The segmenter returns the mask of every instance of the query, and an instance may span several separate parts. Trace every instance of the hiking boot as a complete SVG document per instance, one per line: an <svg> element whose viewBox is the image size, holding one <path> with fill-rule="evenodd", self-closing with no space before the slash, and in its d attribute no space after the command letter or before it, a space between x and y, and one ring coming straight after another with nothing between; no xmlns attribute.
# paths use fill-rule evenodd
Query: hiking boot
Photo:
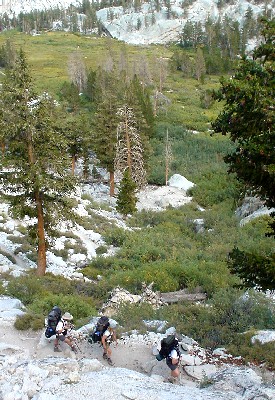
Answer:
<svg viewBox="0 0 275 400"><path fill-rule="evenodd" d="M176 379L175 377L169 377L167 380L167 382L174 384L175 384L177 380Z"/></svg>
<svg viewBox="0 0 275 400"><path fill-rule="evenodd" d="M62 352L62 350L57 346L54 347L54 352Z"/></svg>
<svg viewBox="0 0 275 400"><path fill-rule="evenodd" d="M112 358L107 357L107 361L109 365L113 366L114 364L112 360L110 359Z"/></svg>
<svg viewBox="0 0 275 400"><path fill-rule="evenodd" d="M106 359L107 361L108 357L106 353L103 354L103 359Z"/></svg>
<svg viewBox="0 0 275 400"><path fill-rule="evenodd" d="M77 350L75 346L73 346L75 345L71 346L71 350L75 353L77 353Z"/></svg>

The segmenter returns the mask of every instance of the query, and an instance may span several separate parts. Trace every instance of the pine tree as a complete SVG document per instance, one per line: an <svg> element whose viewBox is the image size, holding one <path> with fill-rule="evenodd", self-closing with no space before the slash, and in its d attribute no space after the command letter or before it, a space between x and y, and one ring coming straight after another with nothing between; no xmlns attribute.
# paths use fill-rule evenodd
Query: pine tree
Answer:
<svg viewBox="0 0 275 400"><path fill-rule="evenodd" d="M98 104L96 113L94 119L93 140L93 147L99 160L101 165L106 168L109 174L110 178L110 196L114 196L114 175L115 167L114 165L116 152L117 134L117 125L118 121L117 114L117 102L115 98L111 94L108 96Z"/></svg>
<svg viewBox="0 0 275 400"><path fill-rule="evenodd" d="M1 158L0 169L1 197L9 202L11 211L14 217L21 218L27 215L36 221L30 228L31 234L35 236L38 254L37 263L37 273L40 277L46 273L46 258L47 240L53 236L56 225L62 218L72 217L72 202L67 198L74 189L75 182L70 175L69 160L66 153L67 149L67 144L58 123L59 118L58 109L54 101L46 94L38 97L33 88L32 81L24 53L21 49L13 69L7 70L2 88L1 105L1 120L2 135L5 145L5 151Z"/></svg>
<svg viewBox="0 0 275 400"><path fill-rule="evenodd" d="M131 178L128 167L124 172L123 177L124 178L121 180L118 194L117 198L116 207L117 211L121 213L125 216L129 214L133 214L137 209L136 208L137 198L135 194L136 190L136 184Z"/></svg>
<svg viewBox="0 0 275 400"><path fill-rule="evenodd" d="M229 165L229 172L236 174L237 178L245 187L250 189L250 193L260 196L264 201L266 206L270 208L275 207L275 127L274 99L275 65L275 18L271 21L265 21L263 32L266 41L255 50L253 59L243 58L234 75L231 79L221 81L221 89L214 94L217 100L225 102L223 110L213 124L214 131L230 135L230 140L236 144L236 150L224 159ZM270 271L268 279L275 283L275 265L273 256L264 263L262 258L255 252L254 257L257 268L251 264L251 255L243 252L242 263L240 270L236 269L234 262L232 271L238 273L243 277L243 270L247 270L247 280L252 282L251 267L257 269L257 285L265 286L267 278L267 270ZM275 221L273 213L273 219L271 225L273 237L275 235ZM233 252L232 256L236 258L236 253L240 260L240 253ZM261 260L258 264L257 260Z"/></svg>
<svg viewBox="0 0 275 400"><path fill-rule="evenodd" d="M117 139L115 163L115 170L119 173L124 174L125 170L128 169L131 178L135 183L138 189L142 188L146 182L146 171L144 165L144 159L143 155L144 151L139 131L138 132L136 119L133 110L127 105L120 107L117 113L119 120L117 131Z"/></svg>

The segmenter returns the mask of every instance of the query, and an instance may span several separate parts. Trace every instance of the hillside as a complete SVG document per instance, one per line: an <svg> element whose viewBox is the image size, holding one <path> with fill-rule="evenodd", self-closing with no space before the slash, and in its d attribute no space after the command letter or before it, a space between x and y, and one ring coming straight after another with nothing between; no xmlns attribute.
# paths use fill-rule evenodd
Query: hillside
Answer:
<svg viewBox="0 0 275 400"><path fill-rule="evenodd" d="M179 0L175 0L170 2L159 2L155 4L149 2L131 3L126 3L125 6L116 6L112 3L108 6L104 3L98 2L95 9L98 22L104 27L104 32L119 40L138 45L146 45L152 43L166 43L179 41L182 31L187 23L198 24L204 25L207 20L216 23L219 21L230 21L231 24L238 23L240 30L252 18L256 22L259 16L271 14L274 7L274 0L267 2L259 2L243 0L228 2L213 0L208 1L200 0L185 3ZM83 33L87 33L87 28L85 25L85 16L83 13L82 1L34 0L23 1L19 0L3 0L0 6L0 14L15 15L22 13L26 13L37 12L37 10L64 9L75 6L78 11L78 30ZM63 22L57 17L51 24L53 29L63 29L68 30L68 28L62 28ZM248 51L255 46L255 37L249 39L246 45ZM94 29L88 29L88 33L94 33L99 31L94 23Z"/></svg>
<svg viewBox="0 0 275 400"><path fill-rule="evenodd" d="M230 253L235 246L258 256L274 254L274 238L265 235L270 221L269 212L258 198L240 196L243 192L234 175L228 175L223 156L235 150L235 144L221 134L212 135L211 124L223 105L212 102L211 91L218 87L221 72L230 73L234 63L224 70L220 62L223 58L216 53L217 69L215 74L199 68L203 64L201 48L157 45L136 46L114 39L69 32L46 32L27 35L22 31L8 30L0 34L3 89L1 123L2 154L1 179L11 176L12 199L21 200L13 216L4 198L0 205L0 365L0 398L4 400L61 400L73 396L82 400L100 395L102 399L125 400L198 400L207 399L248 400L255 398L274 400L274 347L275 305L273 292L243 287L241 279L230 270ZM117 209L120 180L119 174L115 174L114 196L110 196L110 178L112 171L107 172L104 157L109 151L108 145L114 138L118 141L119 124L110 132L105 130L126 100L135 109L143 141L147 145L146 162L148 184L135 192L137 209L129 214ZM76 328L72 333L79 341L79 351L75 355L62 343L62 353L53 352L52 341L44 338L44 322L50 308L56 304L73 315ZM110 368L101 357L101 348L89 345L85 336L94 323L94 317L106 312L118 322L119 344L113 350L114 367ZM164 361L160 363L155 359L156 348L170 327L179 334L183 351L181 377L175 386L165 381L170 373ZM31 90L20 84L12 91L7 84L12 58L21 47L30 63L30 73L35 79L35 88L39 93L47 91L50 95L26 99ZM45 269L43 274L37 275L39 234L36 223L41 214L34 214L35 206L42 198L46 218ZM89 84L80 91L72 73L81 71L89 76ZM56 191L67 178L71 178L69 195ZM23 193L14 189L14 178L31 189ZM61 204L62 223L56 216L54 206ZM210 67L214 53L204 53ZM37 150L37 161L25 156ZM75 59L81 60L77 68L69 68ZM21 83L21 70L12 67ZM13 90L17 81L11 78L9 84ZM46 104L41 113L36 113L40 104ZM1 185L2 194L7 195L7 186ZM60 166L56 174L52 173L55 165ZM191 295L177 298L179 292ZM11 161L10 167L5 169L5 161ZM31 134L24 141L26 131ZM107 103L110 108L99 107Z"/></svg>

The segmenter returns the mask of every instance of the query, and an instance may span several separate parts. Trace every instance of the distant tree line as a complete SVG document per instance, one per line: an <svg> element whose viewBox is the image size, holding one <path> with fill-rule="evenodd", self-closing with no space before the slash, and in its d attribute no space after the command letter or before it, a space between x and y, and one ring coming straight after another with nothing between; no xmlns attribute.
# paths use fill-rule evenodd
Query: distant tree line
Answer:
<svg viewBox="0 0 275 400"><path fill-rule="evenodd" d="M245 53L249 40L253 40L259 36L260 30L260 24L250 6L246 12L242 22L235 21L226 16L223 20L214 20L209 17L204 23L188 21L184 26L179 38L179 47L187 49L195 49L202 46L205 63L206 73L223 73L231 70L233 62L236 57ZM104 33L104 28L101 22L97 19L96 11L103 8L108 8L108 19L113 21L114 13L110 7L122 6L125 10L131 8L138 12L145 1L141 0L103 0L99 2L83 0L81 5L77 7L72 5L66 9L56 7L48 10L35 10L29 13L20 13L17 17L14 13L11 17L6 12L0 16L0 30L16 29L25 33L41 32L54 29L65 30L84 34L93 33L100 35ZM140 30L143 25L147 27L156 23L155 13L165 8L167 20L178 17L173 14L170 0L159 1L153 0L150 4L150 12L143 17L138 19L136 25L131 28ZM183 70L184 74L189 74L192 62L185 57L182 52L178 51L174 55L174 65L176 69ZM182 2L182 7L184 11L192 2L187 0ZM220 8L228 2L220 0ZM268 10L263 13L268 17Z"/></svg>
<svg viewBox="0 0 275 400"><path fill-rule="evenodd" d="M204 23L187 21L183 29L180 38L180 42L174 51L171 64L173 69L182 71L185 77L195 76L199 79L196 72L196 59L191 51L190 55L181 49L193 50L200 55L201 75L206 74L211 74L224 73L232 71L235 65L237 59L245 55L247 51L247 45L260 36L261 27L260 18L255 17L251 8L248 8L242 24L227 17L222 20L214 21L209 17Z"/></svg>

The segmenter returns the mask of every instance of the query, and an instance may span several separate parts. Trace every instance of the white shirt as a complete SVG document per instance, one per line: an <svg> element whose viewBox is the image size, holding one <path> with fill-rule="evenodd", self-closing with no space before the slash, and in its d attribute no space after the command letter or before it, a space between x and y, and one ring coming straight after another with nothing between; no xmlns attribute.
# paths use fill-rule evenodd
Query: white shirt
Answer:
<svg viewBox="0 0 275 400"><path fill-rule="evenodd" d="M175 359L179 359L179 357L177 351L174 349L170 352L169 357Z"/></svg>
<svg viewBox="0 0 275 400"><path fill-rule="evenodd" d="M111 331L107 329L103 334L102 336L110 337L109 336L111 337L113 334L113 330L111 333Z"/></svg>
<svg viewBox="0 0 275 400"><path fill-rule="evenodd" d="M58 322L58 323L56 327L56 332L61 331L63 332L66 328L67 329L66 325L67 323L68 322L62 319Z"/></svg>

